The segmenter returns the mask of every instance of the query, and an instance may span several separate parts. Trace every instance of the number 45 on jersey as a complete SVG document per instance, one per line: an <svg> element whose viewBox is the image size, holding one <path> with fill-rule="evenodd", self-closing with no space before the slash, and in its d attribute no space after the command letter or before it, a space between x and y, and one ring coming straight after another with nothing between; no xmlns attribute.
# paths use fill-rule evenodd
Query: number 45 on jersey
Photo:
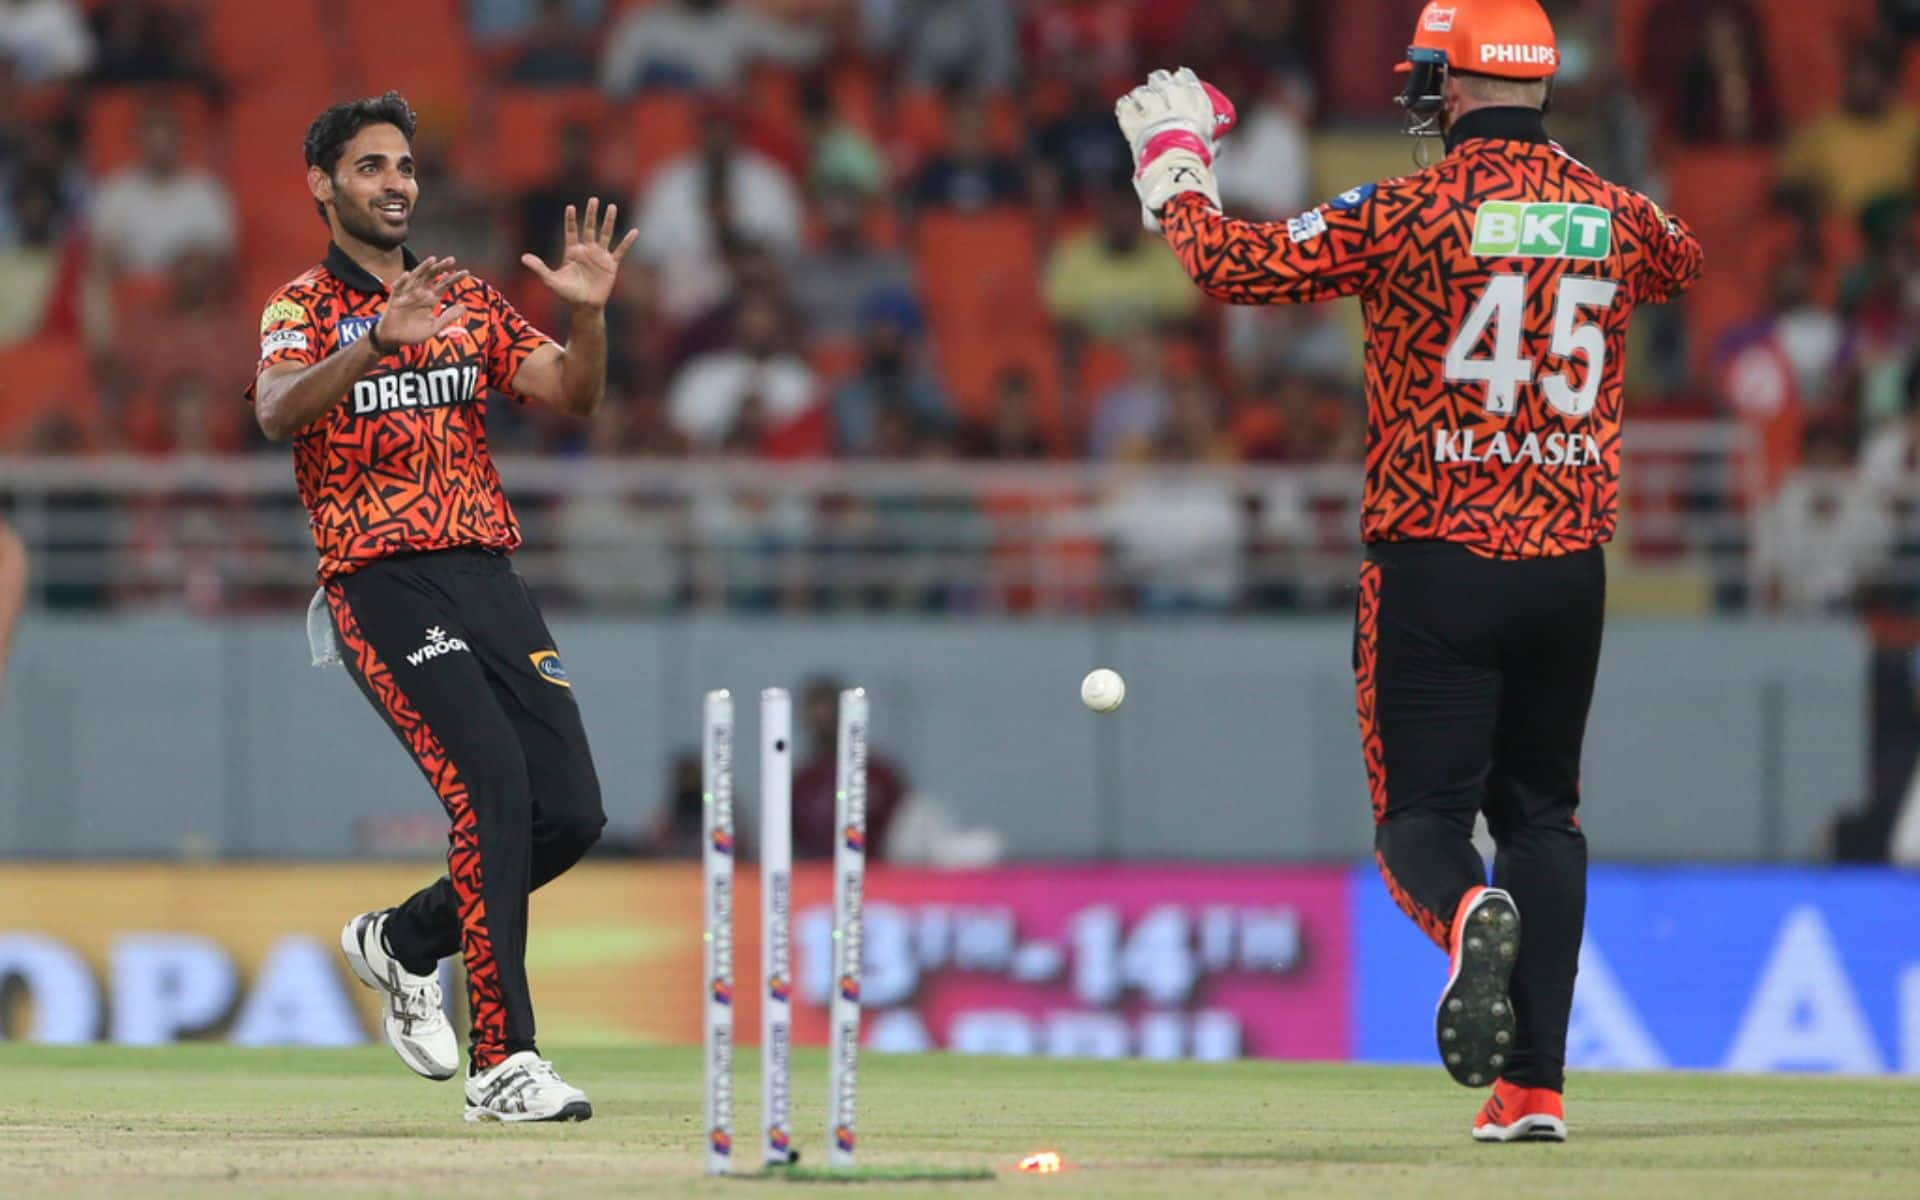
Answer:
<svg viewBox="0 0 1920 1200"><path fill-rule="evenodd" d="M1450 382L1483 382L1487 389L1484 405L1490 414L1506 416L1515 411L1519 386L1536 382L1538 363L1520 354L1527 309L1527 276L1520 274L1493 275L1449 347L1445 360L1445 375ZM1476 215L1472 252L1477 256L1513 256L1601 261L1611 252L1611 215L1606 209L1582 204L1494 202L1482 205ZM1601 325L1581 319L1587 310L1604 310L1612 306L1620 284L1610 280L1563 275L1555 284L1550 355L1564 359L1583 357L1587 366L1582 383L1576 388L1564 372L1553 372L1538 380L1543 395L1554 409L1571 418L1585 417L1594 406L1605 368L1606 338ZM1493 347L1491 357L1472 357L1491 326Z"/></svg>

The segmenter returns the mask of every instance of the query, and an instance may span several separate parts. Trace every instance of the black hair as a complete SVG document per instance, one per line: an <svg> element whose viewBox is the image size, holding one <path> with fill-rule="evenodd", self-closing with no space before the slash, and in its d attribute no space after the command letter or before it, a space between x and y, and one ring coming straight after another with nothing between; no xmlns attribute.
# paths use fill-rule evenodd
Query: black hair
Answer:
<svg viewBox="0 0 1920 1200"><path fill-rule="evenodd" d="M402 94L391 90L381 96L365 98L334 105L315 118L307 132L304 143L305 161L309 167L320 167L331 179L348 142L368 125L393 124L411 143L417 128L416 115ZM325 206L316 202L316 207L325 220Z"/></svg>

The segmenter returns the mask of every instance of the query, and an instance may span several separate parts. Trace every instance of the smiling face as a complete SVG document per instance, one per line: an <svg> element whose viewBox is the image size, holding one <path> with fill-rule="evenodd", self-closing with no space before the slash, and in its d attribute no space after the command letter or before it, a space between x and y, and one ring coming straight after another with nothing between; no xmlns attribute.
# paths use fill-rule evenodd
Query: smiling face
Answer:
<svg viewBox="0 0 1920 1200"><path fill-rule="evenodd" d="M348 141L330 178L318 167L309 168L309 186L315 199L327 207L337 236L343 234L384 250L396 249L406 241L419 190L409 141L398 127L383 123L367 125Z"/></svg>

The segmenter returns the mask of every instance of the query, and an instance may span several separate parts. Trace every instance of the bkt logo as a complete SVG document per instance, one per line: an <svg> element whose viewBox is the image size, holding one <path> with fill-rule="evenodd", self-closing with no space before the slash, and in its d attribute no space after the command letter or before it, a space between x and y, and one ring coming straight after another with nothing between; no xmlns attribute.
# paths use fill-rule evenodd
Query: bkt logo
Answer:
<svg viewBox="0 0 1920 1200"><path fill-rule="evenodd" d="M1471 253L1476 256L1511 256L1603 260L1611 253L1611 212L1604 208L1585 204L1488 201L1477 210Z"/></svg>
<svg viewBox="0 0 1920 1200"><path fill-rule="evenodd" d="M865 831L861 826L850 824L845 827L844 833L845 843L850 850L861 851L866 850L866 838Z"/></svg>
<svg viewBox="0 0 1920 1200"><path fill-rule="evenodd" d="M417 667L428 661L451 653L470 652L468 644L460 637L450 637L442 627L431 627L426 632L426 642L417 650L406 655L409 665Z"/></svg>

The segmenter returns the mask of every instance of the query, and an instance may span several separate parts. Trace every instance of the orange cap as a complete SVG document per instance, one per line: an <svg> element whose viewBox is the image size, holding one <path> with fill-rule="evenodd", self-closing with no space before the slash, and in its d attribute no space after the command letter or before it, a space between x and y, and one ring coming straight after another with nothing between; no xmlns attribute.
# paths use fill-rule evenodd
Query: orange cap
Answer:
<svg viewBox="0 0 1920 1200"><path fill-rule="evenodd" d="M1414 59L1431 61L1435 52L1443 56L1450 71L1523 80L1537 80L1553 76L1559 65L1557 43L1551 22L1537 0L1430 0L1421 13L1407 60L1396 67L1398 73L1411 71Z"/></svg>

